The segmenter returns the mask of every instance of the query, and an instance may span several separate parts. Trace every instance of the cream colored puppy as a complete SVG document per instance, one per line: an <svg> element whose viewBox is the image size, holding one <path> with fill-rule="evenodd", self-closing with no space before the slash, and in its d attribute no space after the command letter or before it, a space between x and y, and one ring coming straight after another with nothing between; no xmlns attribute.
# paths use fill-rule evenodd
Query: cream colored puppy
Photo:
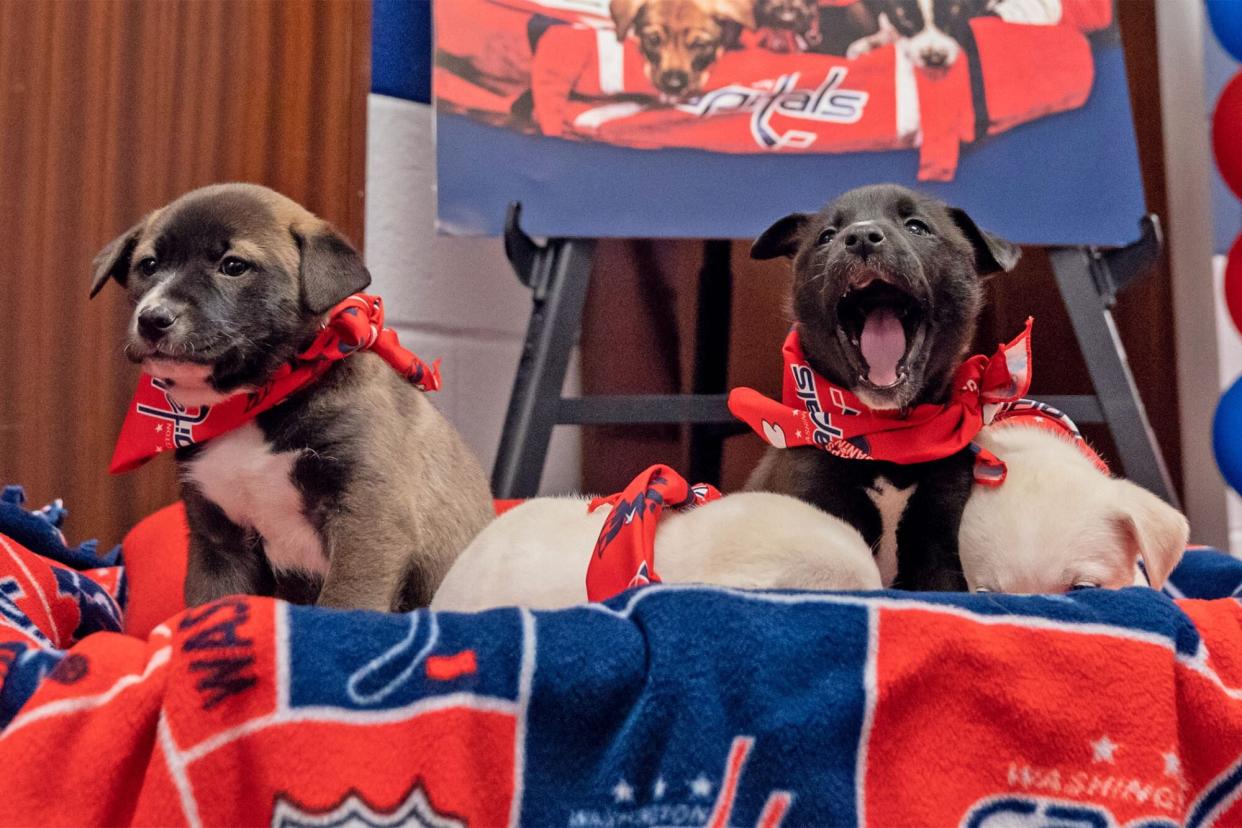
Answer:
<svg viewBox="0 0 1242 828"><path fill-rule="evenodd" d="M685 512L667 511L660 517L655 540L655 569L665 583L697 583L749 589L871 590L883 587L871 553L858 532L840 520L792 497L768 493L736 493ZM430 603L433 610L472 611L515 605L549 610L586 602L585 580L588 562L611 506L588 512L586 498L536 498L508 511L483 530L459 557Z"/></svg>
<svg viewBox="0 0 1242 828"><path fill-rule="evenodd" d="M971 590L1017 593L1063 593L1076 588L1100 587L1115 588L1148 583L1158 589L1183 556L1189 533L1186 517L1155 495L1130 482L1105 475L1082 452L1071 438L1034 425L1010 424L985 428L975 441L1004 461L1009 472L1003 485L994 488L975 486L965 509L959 533L959 551L966 581ZM1141 560L1149 577L1145 580L1135 564Z"/></svg>

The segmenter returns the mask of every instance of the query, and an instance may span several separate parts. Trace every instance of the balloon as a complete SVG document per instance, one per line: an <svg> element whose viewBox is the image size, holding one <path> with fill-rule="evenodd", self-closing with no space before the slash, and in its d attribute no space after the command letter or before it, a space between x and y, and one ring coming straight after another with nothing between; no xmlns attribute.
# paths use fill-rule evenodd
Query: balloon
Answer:
<svg viewBox="0 0 1242 828"><path fill-rule="evenodd" d="M1242 198L1242 72L1238 72L1229 82L1222 91L1217 101L1212 121L1212 144L1217 167L1221 176L1237 197Z"/></svg>
<svg viewBox="0 0 1242 828"><path fill-rule="evenodd" d="M1224 294L1227 307L1235 328L1242 334L1242 234L1240 234L1231 247L1229 252L1224 274Z"/></svg>
<svg viewBox="0 0 1242 828"><path fill-rule="evenodd" d="M1226 481L1237 491L1242 492L1242 378L1238 378L1224 394L1218 404L1213 421L1213 446L1217 465Z"/></svg>
<svg viewBox="0 0 1242 828"><path fill-rule="evenodd" d="M1221 45L1235 60L1242 61L1242 3L1237 0L1207 0L1206 5L1213 32Z"/></svg>

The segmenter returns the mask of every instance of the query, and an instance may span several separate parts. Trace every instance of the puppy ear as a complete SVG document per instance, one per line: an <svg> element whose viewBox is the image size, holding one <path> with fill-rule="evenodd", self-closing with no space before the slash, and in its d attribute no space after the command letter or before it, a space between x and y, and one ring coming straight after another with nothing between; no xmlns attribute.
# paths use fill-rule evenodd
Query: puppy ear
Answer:
<svg viewBox="0 0 1242 828"><path fill-rule="evenodd" d="M976 270L979 275L984 276L1003 271L1008 272L1013 270L1021 256L1021 248L999 237L980 229L966 212L958 208L949 208L949 214L955 223L964 234L974 249Z"/></svg>
<svg viewBox="0 0 1242 828"><path fill-rule="evenodd" d="M803 231L813 218L809 213L793 213L778 220L760 235L751 246L750 255L752 259L765 260L784 256L791 257L795 255L800 244Z"/></svg>
<svg viewBox="0 0 1242 828"><path fill-rule="evenodd" d="M618 41L624 40L634 23L646 0L610 0L610 13L613 20Z"/></svg>
<svg viewBox="0 0 1242 828"><path fill-rule="evenodd" d="M1131 553L1142 559L1149 583L1158 590L1183 556L1189 537L1189 528L1186 518L1178 511L1150 492L1128 481L1116 480L1121 510L1114 518L1116 525Z"/></svg>
<svg viewBox="0 0 1242 828"><path fill-rule="evenodd" d="M92 260L92 280L88 298L93 298L102 288L110 277L122 286L126 285L132 254L146 220L144 219L106 245Z"/></svg>
<svg viewBox="0 0 1242 828"><path fill-rule="evenodd" d="M754 0L714 0L714 16L735 22L748 29L756 29L756 23L754 11Z"/></svg>
<svg viewBox="0 0 1242 828"><path fill-rule="evenodd" d="M303 236L294 233L301 253L300 270L302 304L313 313L323 313L349 296L367 287L372 279L360 256L347 240L329 225L323 223L321 227Z"/></svg>

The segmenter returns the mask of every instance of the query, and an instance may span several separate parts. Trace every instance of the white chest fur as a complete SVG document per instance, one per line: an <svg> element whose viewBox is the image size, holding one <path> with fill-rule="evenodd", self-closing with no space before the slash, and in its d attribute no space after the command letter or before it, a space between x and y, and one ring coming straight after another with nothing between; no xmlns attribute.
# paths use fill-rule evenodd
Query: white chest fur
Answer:
<svg viewBox="0 0 1242 828"><path fill-rule="evenodd" d="M879 511L882 529L878 549L874 552L883 583L886 587L891 586L896 577L898 565L897 554L897 528L910 498L917 488L917 483L904 489L898 489L886 478L880 476L866 492Z"/></svg>
<svg viewBox="0 0 1242 828"><path fill-rule="evenodd" d="M302 496L293 483L291 474L298 452L273 452L257 426L251 422L208 442L182 473L190 480L236 524L256 531L263 539L266 555L274 569L324 574L328 564L319 535L304 516Z"/></svg>

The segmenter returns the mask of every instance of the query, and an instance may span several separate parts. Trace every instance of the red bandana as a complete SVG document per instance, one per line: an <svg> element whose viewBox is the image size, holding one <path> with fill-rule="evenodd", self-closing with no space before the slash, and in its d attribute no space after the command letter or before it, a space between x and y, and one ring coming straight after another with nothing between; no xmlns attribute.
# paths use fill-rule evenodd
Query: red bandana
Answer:
<svg viewBox="0 0 1242 828"><path fill-rule="evenodd" d="M991 420L1000 404L1020 399L1029 389L1031 359L1029 338L1033 319L1028 319L1024 331L1009 344L1001 345L993 356L976 355L965 361L955 374L953 395L945 405L922 404L903 414L897 411L871 411L856 396L815 373L803 355L796 327L791 331L783 347L785 367L782 402L776 402L749 388L733 389L728 398L729 409L771 445L779 448L814 446L844 458L887 461L902 464L924 463L948 457L971 445L974 435ZM1005 466L991 454L976 446L975 480L984 485L998 485L1004 480Z"/></svg>
<svg viewBox="0 0 1242 828"><path fill-rule="evenodd" d="M382 300L376 296L355 293L332 309L312 345L292 362L281 367L263 388L251 393L239 393L211 406L187 407L177 404L162 381L144 373L141 377L109 467L113 475L133 470L160 452L200 443L241 426L322 376L335 362L363 349L379 355L418 389L432 392L440 387L439 360L429 366L399 344L395 331L383 327L384 317Z"/></svg>
<svg viewBox="0 0 1242 828"><path fill-rule="evenodd" d="M1013 426L1038 427L1069 438L1084 457L1090 461L1103 474L1111 476L1111 471L1106 463L1088 444L1072 420L1058 409L1036 400L1022 399L1002 404L989 423L988 428L996 428Z"/></svg>
<svg viewBox="0 0 1242 828"><path fill-rule="evenodd" d="M654 542L658 521L664 508L687 509L718 499L721 495L713 486L706 484L689 485L678 473L663 465L654 465L642 472L621 493L594 499L587 508L592 511L607 503L613 507L606 519L589 564L586 577L587 596L589 601L603 601L632 587L661 581L654 568Z"/></svg>

